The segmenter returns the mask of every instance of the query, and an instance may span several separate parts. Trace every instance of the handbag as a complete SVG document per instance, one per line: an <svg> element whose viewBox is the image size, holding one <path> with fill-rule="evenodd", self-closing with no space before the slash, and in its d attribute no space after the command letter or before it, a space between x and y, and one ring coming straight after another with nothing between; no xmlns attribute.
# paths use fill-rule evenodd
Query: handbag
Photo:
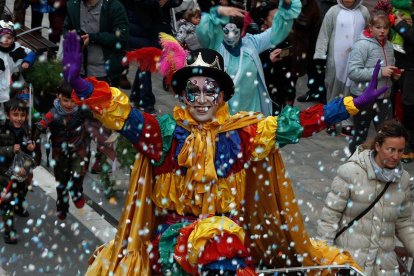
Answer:
<svg viewBox="0 0 414 276"><path fill-rule="evenodd" d="M362 212L346 225L335 235L334 241L344 232L349 228L357 221L360 219L370 211L383 195L386 191L392 182L393 181L388 181L385 186L381 192L369 206Z"/></svg>

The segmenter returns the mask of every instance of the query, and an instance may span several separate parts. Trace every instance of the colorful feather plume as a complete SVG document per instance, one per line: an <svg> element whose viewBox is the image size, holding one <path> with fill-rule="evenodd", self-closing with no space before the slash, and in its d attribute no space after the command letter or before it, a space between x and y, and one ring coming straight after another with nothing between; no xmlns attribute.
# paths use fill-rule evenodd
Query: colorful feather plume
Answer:
<svg viewBox="0 0 414 276"><path fill-rule="evenodd" d="M157 65L159 61L162 54L162 50L154 47L146 47L136 50L132 51L128 51L126 55L126 62L124 63L136 62L141 71L147 71L156 72L157 70Z"/></svg>
<svg viewBox="0 0 414 276"><path fill-rule="evenodd" d="M186 59L188 53L174 37L168 34L164 33L160 33L159 38L160 36L160 43L162 47L162 55L161 55L159 71L166 79L166 84L171 85L171 80L173 73L185 66Z"/></svg>

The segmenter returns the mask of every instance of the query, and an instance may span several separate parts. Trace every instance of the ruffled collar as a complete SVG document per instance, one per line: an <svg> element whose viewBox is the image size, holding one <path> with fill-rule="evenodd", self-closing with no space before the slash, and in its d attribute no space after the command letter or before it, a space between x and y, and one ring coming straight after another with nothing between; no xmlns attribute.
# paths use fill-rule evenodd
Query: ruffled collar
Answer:
<svg viewBox="0 0 414 276"><path fill-rule="evenodd" d="M240 112L230 117L229 109L227 104L224 104L217 109L214 119L212 121L201 124L194 120L186 107L175 107L173 113L174 118L179 125L190 132L186 139L184 144L177 158L179 166L187 168L186 179L186 183L208 183L212 184L217 183L218 178L214 162L215 151L216 143L215 143L217 134L241 128L256 123L264 117L258 113L246 112Z"/></svg>
<svg viewBox="0 0 414 276"><path fill-rule="evenodd" d="M195 121L193 117L191 115L186 107L176 106L173 111L173 116L177 123L179 123L185 128L191 128L191 126L205 126L207 127L223 125L230 117L230 114L229 109L227 104L222 104L217 110L215 116L212 121L201 124L199 122Z"/></svg>

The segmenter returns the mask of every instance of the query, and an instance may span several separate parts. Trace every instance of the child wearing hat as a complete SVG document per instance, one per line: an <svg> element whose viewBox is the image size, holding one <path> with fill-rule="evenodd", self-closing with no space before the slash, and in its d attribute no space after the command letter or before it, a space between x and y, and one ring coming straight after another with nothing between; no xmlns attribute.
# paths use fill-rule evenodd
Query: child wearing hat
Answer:
<svg viewBox="0 0 414 276"><path fill-rule="evenodd" d="M16 41L16 34L13 23L9 21L0 20L0 111L3 110L2 104L10 99L10 87L12 83L13 75L29 68L34 62L36 58L35 53L28 48ZM22 80L18 73L18 80Z"/></svg>

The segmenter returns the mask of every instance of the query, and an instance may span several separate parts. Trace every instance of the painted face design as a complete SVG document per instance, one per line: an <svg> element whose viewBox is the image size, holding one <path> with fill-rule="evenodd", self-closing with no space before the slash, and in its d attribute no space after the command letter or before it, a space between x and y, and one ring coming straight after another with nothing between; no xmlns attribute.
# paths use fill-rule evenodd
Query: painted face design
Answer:
<svg viewBox="0 0 414 276"><path fill-rule="evenodd" d="M218 84L215 80L208 78L206 78L203 84L199 84L198 85L197 80L193 79L188 80L186 86L185 91L185 95L186 99L189 103L193 104L197 101L200 101L201 97L203 96L205 100L214 104L217 104L217 100L220 92L220 88Z"/></svg>
<svg viewBox="0 0 414 276"><path fill-rule="evenodd" d="M223 27L224 37L224 42L228 45L232 47L235 47L239 41L240 39L240 29L233 23L228 23Z"/></svg>

